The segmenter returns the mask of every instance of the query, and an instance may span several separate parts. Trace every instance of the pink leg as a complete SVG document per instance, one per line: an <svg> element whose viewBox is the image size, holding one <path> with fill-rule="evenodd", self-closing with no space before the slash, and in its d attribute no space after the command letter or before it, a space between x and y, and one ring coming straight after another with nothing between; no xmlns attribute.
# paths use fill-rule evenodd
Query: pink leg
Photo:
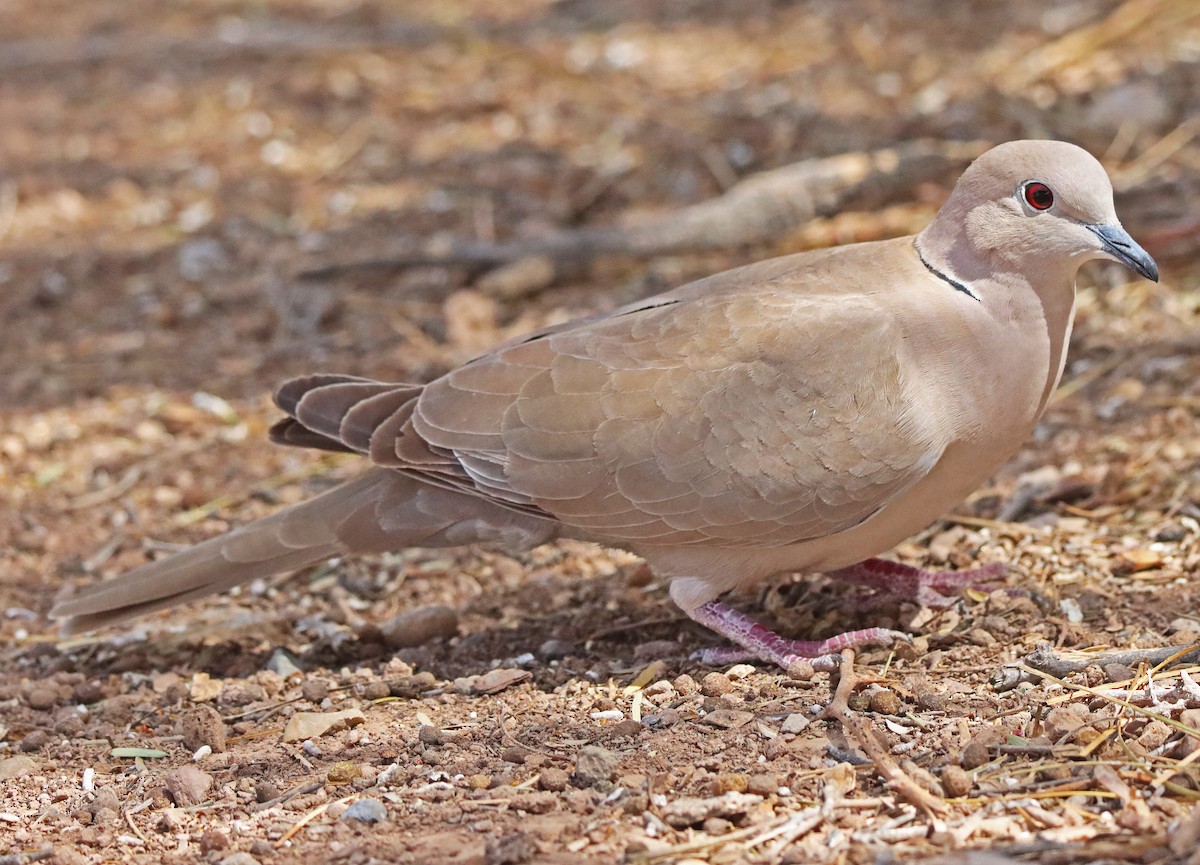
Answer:
<svg viewBox="0 0 1200 865"><path fill-rule="evenodd" d="M826 573L831 578L868 586L879 590L879 595L872 599L873 603L891 600L911 600L932 608L944 608L952 604L955 599L953 595L958 589L986 584L1002 579L1008 573L1008 566L998 563L961 571L932 571L874 557L860 563Z"/></svg>
<svg viewBox="0 0 1200 865"><path fill-rule="evenodd" d="M790 672L793 664L802 660L812 665L813 669L828 671L836 669L840 661L837 653L843 649L869 644L886 644L898 639L907 641L911 638L903 633L877 627L843 633L821 641L804 641L788 640L761 624L721 602L713 601L688 611L690 617L738 645L742 649L720 648L705 650L699 654L703 663L719 665L752 658L773 663Z"/></svg>

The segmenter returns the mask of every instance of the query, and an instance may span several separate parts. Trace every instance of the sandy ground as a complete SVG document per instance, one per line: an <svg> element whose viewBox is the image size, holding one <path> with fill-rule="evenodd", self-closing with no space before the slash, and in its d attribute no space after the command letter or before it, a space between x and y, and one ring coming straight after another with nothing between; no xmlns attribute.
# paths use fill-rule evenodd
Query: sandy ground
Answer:
<svg viewBox="0 0 1200 865"><path fill-rule="evenodd" d="M1190 2L1069 3L693 2L173 2L149 14L141 4L13 1L0 6L0 737L0 861L293 863L883 862L986 849L1029 862L1188 862L1196 846L1200 691L1177 663L1147 677L1152 648L1200 643L1200 540L1198 264L1200 9ZM299 269L382 254L398 238L518 239L696 204L755 172L811 157L886 146L917 137L994 140L1045 135L1072 139L1104 157L1117 180L1124 223L1160 260L1165 278L1153 287L1116 268L1088 267L1064 387L1027 449L953 516L895 551L900 560L938 568L1008 562L1005 586L967 593L948 610L868 603L819 577L783 576L734 602L792 634L814 637L877 624L914 633L913 645L862 651L843 687L849 715L825 719L838 677L796 681L762 665L712 671L689 657L716 639L685 619L638 560L574 542L541 548L518 560L470 550L410 551L323 566L95 636L61 639L43 615L57 596L311 494L354 472L354 460L282 450L264 442L275 413L264 396L282 377L316 368L423 381L518 332L617 304L744 261L814 245L902 233L929 218L954 176L910 189L897 209L842 214L753 247L656 257L604 256L520 297L489 291L482 266L355 269L327 279L297 280ZM1071 672L1016 672L1013 666L1040 645L1085 661Z"/></svg>

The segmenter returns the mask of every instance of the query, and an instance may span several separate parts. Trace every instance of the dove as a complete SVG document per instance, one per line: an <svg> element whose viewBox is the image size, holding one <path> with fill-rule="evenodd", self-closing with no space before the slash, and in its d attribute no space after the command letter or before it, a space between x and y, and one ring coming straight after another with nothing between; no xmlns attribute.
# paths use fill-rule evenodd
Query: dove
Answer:
<svg viewBox="0 0 1200 865"><path fill-rule="evenodd" d="M722 595L780 573L821 573L927 603L948 603L957 587L997 577L996 567L938 573L875 558L933 522L987 480L1027 439L1062 375L1074 311L1076 273L1085 261L1110 258L1157 282L1157 265L1120 225L1102 164L1072 143L1017 140L996 146L971 163L927 228L912 236L798 253L735 268L615 310L513 339L424 385L318 373L284 383L275 398L285 416L271 431L272 440L287 445L361 454L370 463L361 474L323 494L79 592L52 608L68 633L93 629L338 555L477 544L515 553L563 536L633 552L670 583L669 594L682 610L735 645L706 655L712 661L748 655L794 671L801 661L828 670L842 649L905 637L901 633L873 627L812 641L786 639L720 600Z"/></svg>

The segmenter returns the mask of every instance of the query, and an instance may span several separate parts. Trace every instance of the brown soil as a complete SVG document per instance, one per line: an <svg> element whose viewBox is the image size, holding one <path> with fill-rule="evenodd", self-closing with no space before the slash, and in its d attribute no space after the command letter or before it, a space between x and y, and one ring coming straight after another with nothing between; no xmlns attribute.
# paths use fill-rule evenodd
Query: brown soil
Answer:
<svg viewBox="0 0 1200 865"><path fill-rule="evenodd" d="M1138 666L1094 664L1060 682L1040 676L1004 691L988 680L1038 646L1124 650L1200 642L1200 479L1197 222L1200 11L1190 0L1074 3L688 2L267 2L12 2L0 6L0 786L0 861L256 862L871 862L987 847L1042 861L1186 862L1196 846L1200 699L1162 696L1181 679L1163 672L1154 714L1103 689ZM883 735L901 774L948 801L938 815L924 813L850 728L818 717L837 679L792 680L762 665L714 673L689 657L715 638L685 620L639 561L573 542L537 549L520 561L475 551L413 551L328 565L90 638L61 640L43 616L55 597L310 494L353 472L355 461L283 450L264 443L274 413L264 396L282 377L316 368L423 381L516 332L614 305L728 266L817 243L880 236L926 219L952 180L916 190L902 214L857 213L825 221L762 248L636 261L614 255L529 298L502 301L475 288L478 268L359 270L330 281L295 281L298 266L378 253L395 237L517 238L691 204L762 168L924 136L996 140L1047 135L1071 139L1104 156L1118 179L1126 226L1161 259L1164 281L1153 287L1114 267L1086 270L1065 388L1023 454L953 517L897 550L901 560L940 568L1011 562L1007 589L968 593L950 610L865 606L820 578L784 577L736 603L800 636L881 624L915 633L914 645L860 652L849 709ZM388 642L393 617L436 604L457 610L454 632L405 649ZM284 729L300 713L362 712L351 726L289 742Z"/></svg>

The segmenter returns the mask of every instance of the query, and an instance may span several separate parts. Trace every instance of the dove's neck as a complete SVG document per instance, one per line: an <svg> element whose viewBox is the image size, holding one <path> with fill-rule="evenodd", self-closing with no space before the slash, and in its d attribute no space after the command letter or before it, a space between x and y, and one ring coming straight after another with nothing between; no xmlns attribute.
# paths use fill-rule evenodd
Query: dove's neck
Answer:
<svg viewBox="0 0 1200 865"><path fill-rule="evenodd" d="M942 280L963 288L985 308L987 317L1001 326L1000 332L1032 335L1044 328L1046 355L1045 379L1035 417L1040 416L1061 377L1074 314L1075 296L1075 278L1080 261L1054 256L1021 259L983 248L968 235L973 216L952 199L929 226L914 239L915 250L924 266Z"/></svg>

